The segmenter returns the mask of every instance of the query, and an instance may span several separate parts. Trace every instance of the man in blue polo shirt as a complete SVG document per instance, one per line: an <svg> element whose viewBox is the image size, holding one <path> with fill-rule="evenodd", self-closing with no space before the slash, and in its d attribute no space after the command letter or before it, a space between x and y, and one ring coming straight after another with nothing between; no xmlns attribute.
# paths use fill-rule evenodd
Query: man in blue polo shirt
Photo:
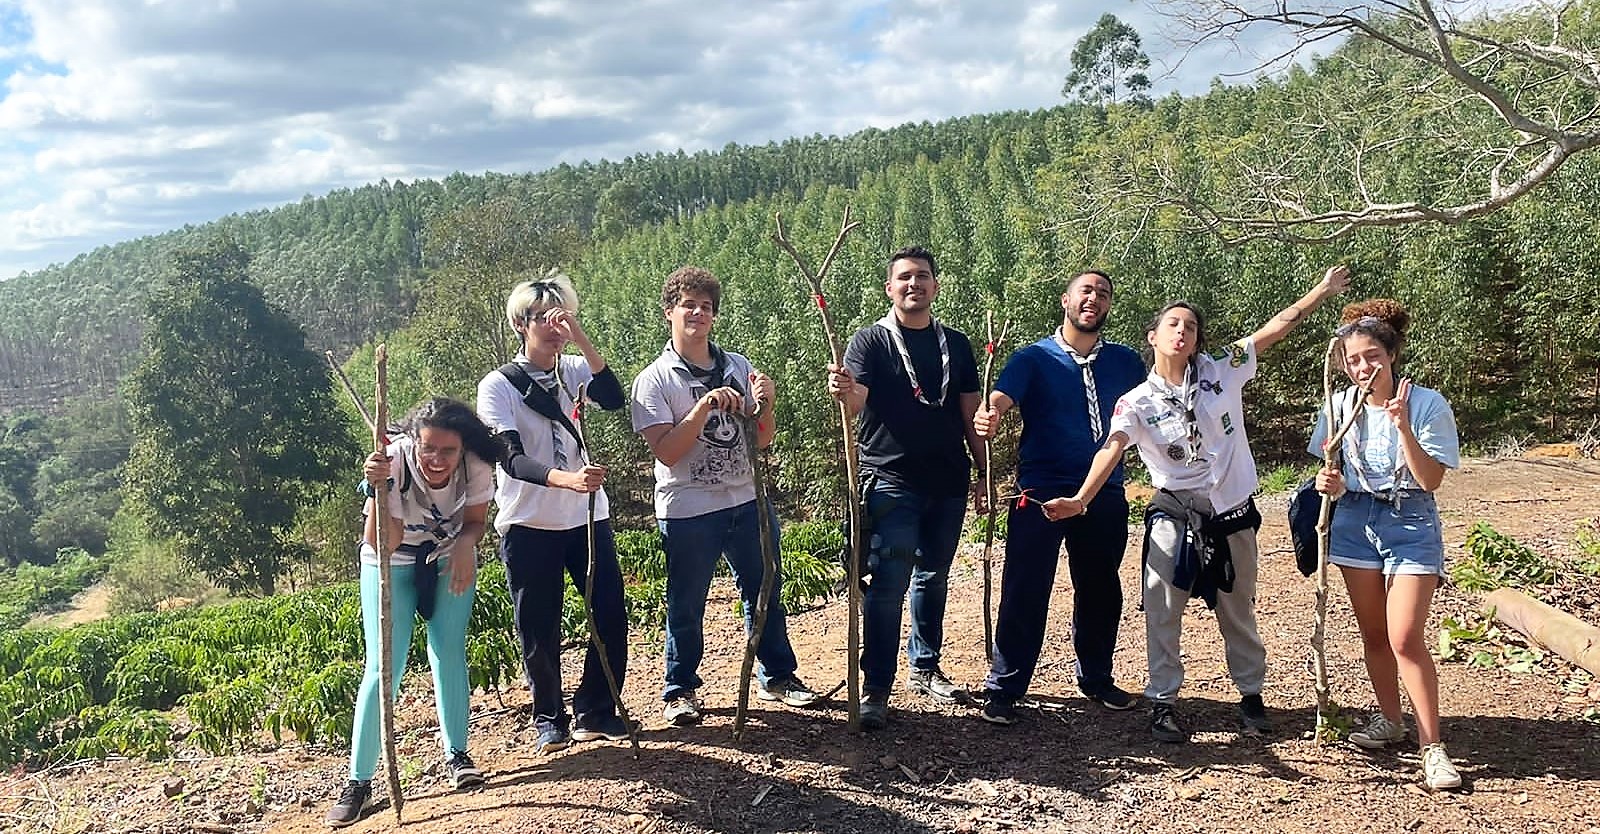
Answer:
<svg viewBox="0 0 1600 834"><path fill-rule="evenodd" d="M1112 304L1112 284L1105 272L1087 271L1074 277L1061 297L1064 324L1054 333L1011 354L986 405L973 419L979 437L992 438L1004 412L1019 407L1023 425L1019 447L1018 484L1023 496L1010 505L993 663L985 685L984 720L1001 726L1016 723L1015 702L1026 693L1041 651L1059 553L1065 542L1074 598L1072 625L1078 687L1088 698L1111 710L1134 707L1136 698L1115 685L1111 664L1122 607L1122 592L1118 573L1128 540L1128 511L1120 462L1104 487L1082 514L1067 517L1063 503L1085 481L1092 459L1104 441L1115 401L1146 378L1145 365L1133 348L1105 341L1100 334Z"/></svg>

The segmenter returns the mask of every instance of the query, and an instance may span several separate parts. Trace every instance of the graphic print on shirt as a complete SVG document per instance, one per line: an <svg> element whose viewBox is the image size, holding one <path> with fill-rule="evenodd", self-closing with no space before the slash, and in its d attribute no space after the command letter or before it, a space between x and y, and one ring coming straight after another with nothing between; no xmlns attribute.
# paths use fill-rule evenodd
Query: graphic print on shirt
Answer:
<svg viewBox="0 0 1600 834"><path fill-rule="evenodd" d="M419 523L409 524L404 524L404 531L408 533L423 532L433 537L436 541L441 543L451 537L449 525L453 518L442 513L436 503L430 502L426 511L428 517Z"/></svg>
<svg viewBox="0 0 1600 834"><path fill-rule="evenodd" d="M712 412L698 438L703 453L691 459L690 478L697 484L717 485L732 480L739 480L749 476L750 470L745 455L742 426L736 415L719 409ZM695 399L702 397L711 390L697 379L691 386Z"/></svg>

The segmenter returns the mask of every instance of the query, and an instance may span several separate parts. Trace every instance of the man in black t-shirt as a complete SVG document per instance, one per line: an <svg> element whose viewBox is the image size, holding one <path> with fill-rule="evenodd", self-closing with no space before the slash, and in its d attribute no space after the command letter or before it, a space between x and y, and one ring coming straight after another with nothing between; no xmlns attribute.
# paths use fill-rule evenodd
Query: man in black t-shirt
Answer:
<svg viewBox="0 0 1600 834"><path fill-rule="evenodd" d="M930 310L939 288L934 255L919 246L899 250L890 257L885 288L892 309L882 320L853 334L842 367L830 365L829 391L858 415L857 429L862 470L877 477L866 499L869 580L864 599L862 727L873 730L886 724L888 696L894 682L902 607L910 588L911 632L906 647L910 668L908 689L942 703L953 703L962 693L939 669L949 570L958 541L972 480L970 450L975 454L982 448L971 422L981 396L977 369L969 338L935 320Z"/></svg>

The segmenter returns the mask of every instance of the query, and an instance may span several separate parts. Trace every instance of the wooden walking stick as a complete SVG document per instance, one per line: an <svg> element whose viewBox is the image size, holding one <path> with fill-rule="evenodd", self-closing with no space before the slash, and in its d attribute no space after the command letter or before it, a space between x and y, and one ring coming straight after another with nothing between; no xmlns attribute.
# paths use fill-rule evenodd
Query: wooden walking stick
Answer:
<svg viewBox="0 0 1600 834"><path fill-rule="evenodd" d="M850 541L850 556L847 568L848 617L847 638L847 727L852 732L860 732L860 618L862 603L860 560L862 555L859 467L854 421L847 404L841 400L838 404L846 463ZM813 272L805 259L788 239L780 212L775 214L776 230L771 239L790 256L811 292L820 314L824 334L830 349L833 364L843 366L843 350L823 293L823 282L849 234L862 224L852 219L850 209L846 204L838 234L817 271Z"/></svg>
<svg viewBox="0 0 1600 834"><path fill-rule="evenodd" d="M588 493L586 528L588 559L584 592L582 596L589 636L596 649L602 670L619 716L627 729L633 756L637 760L640 756L640 748L635 727L625 705L603 641L596 626L593 604L594 576L597 571L596 524L595 514L598 490ZM584 427L584 407L587 385L580 385L574 402L573 423L579 434L578 438L587 462L593 463L592 450L585 437L587 433Z"/></svg>
<svg viewBox="0 0 1600 834"><path fill-rule="evenodd" d="M1318 567L1315 597L1315 623L1311 640L1314 666L1314 687L1317 699L1317 713L1314 736L1319 744L1325 741L1327 725L1332 718L1325 643L1328 589L1328 561L1331 537L1331 518L1336 500L1333 496L1323 494L1317 523L1318 543ZM1329 341L1324 363L1324 404L1328 436L1323 453L1325 466L1338 470L1342 465L1342 441L1357 420L1353 412L1344 424L1336 429L1338 412L1333 395L1333 380L1335 359L1340 353L1341 340L1336 337ZM1356 402L1364 402L1378 376L1375 371L1361 388Z"/></svg>
<svg viewBox="0 0 1600 834"><path fill-rule="evenodd" d="M994 542L998 500L994 477L991 439L985 439L983 451L987 513L987 521L982 562L984 647L987 660L992 663L994 637L992 607L992 550ZM998 335L994 331L993 312L986 312L986 352L980 408L987 409L993 381L993 368L995 357L1005 339L1010 323L1009 319L1005 320Z"/></svg>
<svg viewBox="0 0 1600 834"><path fill-rule="evenodd" d="M747 455L751 465L757 512L763 569L760 590L741 668L740 685L733 727L734 739L741 739L747 714L751 681L754 665L769 611L769 600L777 574L775 541L757 435L761 417L761 403L757 400L755 412L743 421Z"/></svg>
<svg viewBox="0 0 1600 834"><path fill-rule="evenodd" d="M364 403L348 377L339 366L335 360L333 352L329 349L325 354L326 359L335 377L340 381L353 402L356 409L370 430L376 433L379 429L373 418L367 411Z"/></svg>
<svg viewBox="0 0 1600 834"><path fill-rule="evenodd" d="M401 789L396 747L393 642L394 617L392 610L393 581L390 560L390 543L386 541L389 521L388 502L389 487L385 481L374 488L375 549L378 556L379 576L379 595L378 614L380 638L379 674L381 679L380 722L383 739L387 785L397 824L402 821L403 796ZM386 345L378 345L375 352L376 384L373 421L373 439L375 452L386 453L387 439L384 429L388 419Z"/></svg>

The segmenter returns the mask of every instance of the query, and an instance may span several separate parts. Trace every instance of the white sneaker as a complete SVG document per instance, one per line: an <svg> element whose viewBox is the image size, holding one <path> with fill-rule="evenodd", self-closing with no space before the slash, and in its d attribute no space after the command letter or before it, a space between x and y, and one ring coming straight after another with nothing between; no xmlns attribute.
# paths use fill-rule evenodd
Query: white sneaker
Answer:
<svg viewBox="0 0 1600 834"><path fill-rule="evenodd" d="M1397 743L1405 740L1407 733L1403 722L1392 722L1380 713L1376 713L1371 716L1368 724L1364 729L1351 732L1349 736L1350 741L1359 746L1368 749L1381 749L1391 744Z"/></svg>
<svg viewBox="0 0 1600 834"><path fill-rule="evenodd" d="M1450 790L1460 787L1462 779L1448 756L1442 743L1433 743L1423 748L1421 755L1422 767L1425 785L1431 790Z"/></svg>

